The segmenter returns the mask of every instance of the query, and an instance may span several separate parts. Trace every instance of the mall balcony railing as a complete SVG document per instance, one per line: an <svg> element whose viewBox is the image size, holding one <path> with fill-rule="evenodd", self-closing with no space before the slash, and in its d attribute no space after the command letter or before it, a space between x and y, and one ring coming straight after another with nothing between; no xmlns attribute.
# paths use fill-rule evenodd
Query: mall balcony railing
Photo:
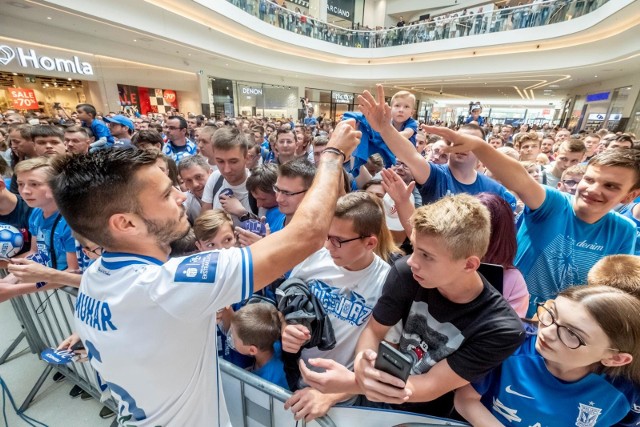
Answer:
<svg viewBox="0 0 640 427"><path fill-rule="evenodd" d="M461 12L438 16L414 24L386 29L378 28L374 30L358 28L349 29L324 22L303 14L298 10L292 11L270 0L226 0L231 4L267 23L285 30L316 39L344 46L358 48L379 48L419 43L542 26L563 22L591 13L609 0L559 0L537 1L516 7L495 9L481 13L467 13Z"/></svg>

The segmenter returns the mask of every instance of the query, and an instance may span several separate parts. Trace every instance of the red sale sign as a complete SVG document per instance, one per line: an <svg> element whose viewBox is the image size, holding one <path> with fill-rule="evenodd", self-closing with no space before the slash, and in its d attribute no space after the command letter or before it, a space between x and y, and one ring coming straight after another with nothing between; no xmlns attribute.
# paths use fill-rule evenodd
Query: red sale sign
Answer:
<svg viewBox="0 0 640 427"><path fill-rule="evenodd" d="M33 109L40 109L35 95L34 90L30 89L18 88L8 88L9 95L13 102L12 107L16 109L26 110Z"/></svg>

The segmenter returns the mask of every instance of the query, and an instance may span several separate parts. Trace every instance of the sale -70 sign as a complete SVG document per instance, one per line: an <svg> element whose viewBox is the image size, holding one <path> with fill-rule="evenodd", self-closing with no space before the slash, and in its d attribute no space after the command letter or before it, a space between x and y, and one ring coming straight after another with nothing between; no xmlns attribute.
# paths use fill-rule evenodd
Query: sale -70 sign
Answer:
<svg viewBox="0 0 640 427"><path fill-rule="evenodd" d="M15 109L27 110L34 109L40 109L35 95L34 90L30 89L18 88L9 88L9 95L13 103L12 107Z"/></svg>

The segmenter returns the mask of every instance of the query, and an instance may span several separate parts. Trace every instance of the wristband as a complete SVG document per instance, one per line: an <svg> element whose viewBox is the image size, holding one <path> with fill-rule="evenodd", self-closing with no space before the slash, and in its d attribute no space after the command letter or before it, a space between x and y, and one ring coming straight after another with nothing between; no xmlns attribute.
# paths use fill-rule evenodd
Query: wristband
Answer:
<svg viewBox="0 0 640 427"><path fill-rule="evenodd" d="M321 153L321 154L325 154L323 153L327 152L340 155L343 157L343 164L346 160L346 154L341 150L337 148L333 147L328 147L324 149L323 149Z"/></svg>

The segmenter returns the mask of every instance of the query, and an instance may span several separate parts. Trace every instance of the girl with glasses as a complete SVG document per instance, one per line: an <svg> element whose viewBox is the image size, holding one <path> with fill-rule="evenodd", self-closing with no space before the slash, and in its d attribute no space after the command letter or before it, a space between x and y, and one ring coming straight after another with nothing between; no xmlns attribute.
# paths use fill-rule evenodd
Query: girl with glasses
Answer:
<svg viewBox="0 0 640 427"><path fill-rule="evenodd" d="M528 336L524 344L499 367L484 378L457 390L455 400L456 408L472 425L497 426L507 425L522 426L630 426L640 421L640 395L637 391L640 378L640 300L618 289L606 286L580 286L566 289L555 299L539 305L537 313L538 326L528 325Z"/></svg>

